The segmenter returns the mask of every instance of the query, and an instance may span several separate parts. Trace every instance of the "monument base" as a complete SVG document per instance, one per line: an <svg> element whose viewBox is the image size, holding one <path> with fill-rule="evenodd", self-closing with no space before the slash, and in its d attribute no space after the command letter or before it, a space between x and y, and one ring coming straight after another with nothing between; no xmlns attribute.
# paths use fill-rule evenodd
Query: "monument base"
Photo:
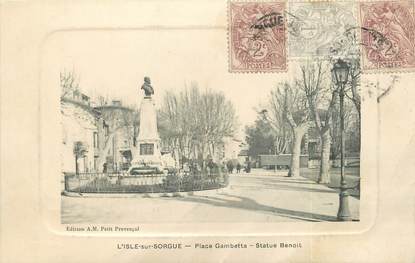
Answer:
<svg viewBox="0 0 415 263"><path fill-rule="evenodd" d="M137 148L134 154L129 171L130 175L136 175L154 173L162 173L164 168L161 156L160 145L160 140L157 128L157 114L154 102L151 96L145 96L141 103L140 110L140 123Z"/></svg>

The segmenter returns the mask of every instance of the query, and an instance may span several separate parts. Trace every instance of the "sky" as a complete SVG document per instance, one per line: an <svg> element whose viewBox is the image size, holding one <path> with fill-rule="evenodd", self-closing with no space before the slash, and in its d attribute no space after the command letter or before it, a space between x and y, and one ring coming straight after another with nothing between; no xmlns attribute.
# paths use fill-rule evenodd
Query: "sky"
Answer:
<svg viewBox="0 0 415 263"><path fill-rule="evenodd" d="M231 100L237 113L239 124L238 138L242 140L244 126L253 122L257 116L255 109L268 101L271 89L279 82L287 79L287 73L228 73L228 50L226 28L202 28L200 29L184 29L106 30L65 31L56 33L48 38L44 47L44 55L43 66L49 77L59 79L59 71L74 71L79 77L81 91L92 97L99 95L107 96L111 99L121 99L124 103L139 105L143 94L140 89L144 76L150 76L155 93L156 105L160 104L163 94L168 90L182 90L192 82L197 82L201 89L211 89L223 92L227 99Z"/></svg>

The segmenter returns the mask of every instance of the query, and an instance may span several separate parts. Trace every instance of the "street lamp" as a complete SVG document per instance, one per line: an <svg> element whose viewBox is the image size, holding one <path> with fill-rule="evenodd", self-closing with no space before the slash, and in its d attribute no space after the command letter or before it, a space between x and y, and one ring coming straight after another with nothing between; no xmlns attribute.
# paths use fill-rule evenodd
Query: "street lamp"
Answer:
<svg viewBox="0 0 415 263"><path fill-rule="evenodd" d="M341 145L341 177L339 199L339 207L337 217L338 221L352 221L351 215L349 210L348 197L349 195L344 172L344 163L345 155L344 151L345 145L344 117L344 107L345 85L347 84L350 66L344 61L338 58L338 61L333 65L332 74L335 82L339 89L340 105L340 127L341 135L340 133Z"/></svg>

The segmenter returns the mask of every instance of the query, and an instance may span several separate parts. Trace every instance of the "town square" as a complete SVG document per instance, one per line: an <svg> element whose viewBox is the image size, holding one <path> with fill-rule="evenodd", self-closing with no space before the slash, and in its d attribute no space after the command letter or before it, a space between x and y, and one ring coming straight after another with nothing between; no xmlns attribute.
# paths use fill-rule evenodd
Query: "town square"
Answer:
<svg viewBox="0 0 415 263"><path fill-rule="evenodd" d="M142 101L138 109L122 105L120 100L107 101L100 96L97 103L81 92L74 72L63 72L61 76L62 94L61 98L63 125L64 171L62 175L62 204L61 219L64 224L85 223L193 222L216 222L359 221L360 179L359 136L359 114L352 98L347 105L347 131L344 126L344 97L339 108L338 89L326 90L320 87L335 80L321 78L320 82L313 83L314 92L319 92L319 102L310 93L309 86L301 86L296 81L291 88L289 82L280 83L271 92L271 99L264 109L258 110L255 122L245 127L245 140L235 139L237 118L231 101L227 101L223 94L211 90L201 91L196 83L179 93L165 92L161 108L156 109L153 95L156 91L149 77L145 77L137 95ZM313 74L321 74L328 67L321 62L300 65L305 77L313 78ZM340 60L331 71L338 70L339 77L347 84L350 65ZM305 109L301 97L312 107ZM169 212L170 207L175 207L176 213ZM340 108L343 115L339 116Z"/></svg>

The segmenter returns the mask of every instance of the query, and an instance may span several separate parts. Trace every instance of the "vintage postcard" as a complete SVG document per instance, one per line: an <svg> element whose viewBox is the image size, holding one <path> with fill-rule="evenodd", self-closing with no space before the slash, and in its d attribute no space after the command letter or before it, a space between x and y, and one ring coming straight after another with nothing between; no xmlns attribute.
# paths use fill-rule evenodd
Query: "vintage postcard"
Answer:
<svg viewBox="0 0 415 263"><path fill-rule="evenodd" d="M33 61L36 65L33 93L27 100L35 100L35 107L23 111L36 115L31 133L36 142L36 160L33 165L23 160L14 171L29 169L21 177L3 176L2 211L9 211L0 228L15 228L32 217L36 235L41 241L26 248L31 254L19 255L14 239L20 239L7 230L2 236L4 262L350 262L413 262L415 254L402 255L397 252L413 243L413 202L395 202L396 214L389 214L380 208L398 198L394 191L407 194L414 182L407 179L412 171L402 157L407 146L413 145L413 122L413 107L409 100L415 93L409 88L415 79L415 18L413 1L230 1L133 2L83 3L29 4L24 8L10 3L4 11L9 37L2 41L9 50L6 54L26 55L25 49L17 44L20 35L12 25L15 18L33 47ZM376 245L369 246L378 225L395 218L402 218L404 244L388 252L374 252ZM388 162L398 159L399 171L386 175ZM383 184L393 177L401 180L392 191ZM35 203L31 208L36 216L25 216L21 209L29 205L29 200ZM30 11L30 18L43 17L32 26L22 15ZM27 75L18 73L19 77L8 77L9 81L25 81ZM18 189L19 182L12 180L27 180L26 188ZM29 197L32 190L33 196L20 202L18 191ZM404 206L412 212L412 217L405 217ZM404 140L392 147L386 142ZM2 116L14 127L10 117ZM30 107L16 100L20 107Z"/></svg>

